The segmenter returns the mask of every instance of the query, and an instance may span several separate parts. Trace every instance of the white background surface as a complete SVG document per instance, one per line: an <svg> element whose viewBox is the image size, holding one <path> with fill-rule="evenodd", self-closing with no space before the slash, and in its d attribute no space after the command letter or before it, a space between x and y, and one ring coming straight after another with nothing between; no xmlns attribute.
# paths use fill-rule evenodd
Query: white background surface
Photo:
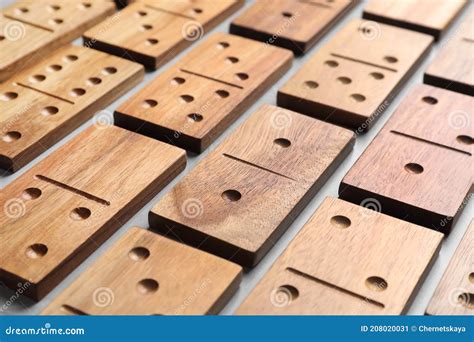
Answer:
<svg viewBox="0 0 474 342"><path fill-rule="evenodd" d="M222 314L232 314L239 305L263 276L272 264L318 207L325 197L330 196L337 197L339 184L343 177L399 104L414 84L422 83L423 72L438 51L448 39L468 12L474 10L471 3L442 40L436 43L428 58L411 78L368 134L358 137L353 151L337 170L266 256L255 268L245 273L240 288L222 312ZM323 39L302 58L296 58L290 71L248 110L210 147L203 153L198 156L188 154L188 162L186 170L182 173L131 219L104 244L87 259L43 300L38 303L33 302L27 298L22 298L15 301L4 314L38 314L55 297L88 267L112 244L128 229L133 226L148 227L147 215L152 206L198 163L203 158L252 113L264 103L276 104L276 94L278 89L323 45L341 28L350 20L356 18L361 18L365 1L361 1L356 7L325 35ZM438 258L415 298L408 314L423 314L434 291L453 254L472 218L473 201L471 200L450 235L444 241ZM90 120L33 161L14 175L0 175L0 189L4 187L76 135L94 123ZM153 79L196 45L196 43L153 73L146 73L145 81L106 108L111 113L122 103ZM244 9L241 9L215 29L206 33L219 32L228 32L230 23L234 17L238 16ZM12 296L13 292L0 286L0 306ZM1 1L2 8L13 1ZM77 39L74 44L81 45L83 40ZM244 8L250 6L253 1L248 1ZM453 167L465 167L465 165L456 165Z"/></svg>

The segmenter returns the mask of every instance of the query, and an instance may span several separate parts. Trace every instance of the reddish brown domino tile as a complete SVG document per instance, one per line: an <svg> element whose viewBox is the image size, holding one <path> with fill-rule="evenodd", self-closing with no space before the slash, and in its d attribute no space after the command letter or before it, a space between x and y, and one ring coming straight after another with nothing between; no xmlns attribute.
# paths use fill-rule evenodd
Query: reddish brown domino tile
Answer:
<svg viewBox="0 0 474 342"><path fill-rule="evenodd" d="M0 194L0 207L4 209L0 218L0 281L14 289L19 282L28 284L25 294L35 299L41 299L156 194L185 167L186 159L184 151L172 146L114 126L102 127L91 126L4 188Z"/></svg>
<svg viewBox="0 0 474 342"><path fill-rule="evenodd" d="M433 39L427 35L391 26L360 20L353 20L333 37L331 41L324 46L278 91L277 105L330 122L356 129L360 133L367 131L386 109L405 82L415 70L430 49Z"/></svg>
<svg viewBox="0 0 474 342"><path fill-rule="evenodd" d="M149 215L150 228L245 266L252 267L259 262L351 150L354 139L353 133L348 130L293 112L265 104L254 113L216 149L209 154L182 180L153 207Z"/></svg>
<svg viewBox="0 0 474 342"><path fill-rule="evenodd" d="M425 85L417 85L404 100L385 126L359 158L343 179L339 189L340 197L355 203L374 202L376 207L383 212L394 216L448 234L462 211L472 188L472 170L468 165L472 165L473 117L474 100L472 97Z"/></svg>

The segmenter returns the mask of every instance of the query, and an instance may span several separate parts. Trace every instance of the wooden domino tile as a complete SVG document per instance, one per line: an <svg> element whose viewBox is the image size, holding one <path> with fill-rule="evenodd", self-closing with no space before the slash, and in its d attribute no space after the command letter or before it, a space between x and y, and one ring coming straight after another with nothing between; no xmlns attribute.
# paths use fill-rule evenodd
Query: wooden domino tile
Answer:
<svg viewBox="0 0 474 342"><path fill-rule="evenodd" d="M455 223L465 205L473 183L472 175L473 133L473 115L474 101L472 97L425 85L418 85L405 99L378 135L364 152L342 180L339 191L340 198L359 204L369 201L375 202L377 207L385 213L447 234Z"/></svg>
<svg viewBox="0 0 474 342"><path fill-rule="evenodd" d="M300 114L265 104L240 126L233 134L211 153L154 206L149 215L150 228L247 267L255 266L267 252L351 150L354 139L353 133L348 130L310 118Z"/></svg>
<svg viewBox="0 0 474 342"><path fill-rule="evenodd" d="M41 1L20 0L3 9L0 15L0 44L2 52L2 58L0 64L0 81L4 81L16 73L46 57L51 51L77 38L86 30L114 13L115 7L113 1L95 0L90 0L86 2L79 2L67 0Z"/></svg>
<svg viewBox="0 0 474 342"><path fill-rule="evenodd" d="M0 85L0 102L2 106L2 117L0 121L0 167L15 172L43 152L88 119L94 114L122 95L142 80L144 75L144 68L139 64L84 47L70 45L59 49L45 60L22 72Z"/></svg>
<svg viewBox="0 0 474 342"><path fill-rule="evenodd" d="M466 0L414 0L410 1L388 0L370 0L364 9L363 18L401 27L432 35L437 40L443 35L468 3Z"/></svg>
<svg viewBox="0 0 474 342"><path fill-rule="evenodd" d="M472 221L457 248L455 253L448 266L427 308L426 313L430 315L474 315L474 221Z"/></svg>
<svg viewBox="0 0 474 342"><path fill-rule="evenodd" d="M320 119L356 129L361 133L368 130L388 106L403 84L424 58L432 44L433 38L427 35L391 26L360 20L356 20L351 22L336 34L334 38L320 50L279 90L277 102L279 106L300 112Z"/></svg>
<svg viewBox="0 0 474 342"><path fill-rule="evenodd" d="M466 18L454 35L441 50L427 69L424 75L424 83L469 95L474 97L474 77L472 57L474 54L474 30L472 29L474 25L474 13L471 11L471 15Z"/></svg>
<svg viewBox="0 0 474 342"><path fill-rule="evenodd" d="M110 18L86 32L83 37L86 46L129 59L141 63L150 69L155 69L168 61L194 42L198 40L208 31L228 17L243 5L243 1L235 0L198 0L194 1L184 0L179 1L173 0L144 0L131 4L115 16Z"/></svg>
<svg viewBox="0 0 474 342"><path fill-rule="evenodd" d="M314 214L263 278L237 310L236 314L245 315L402 315L407 309L418 288L438 253L443 234L334 198L326 198Z"/></svg>
<svg viewBox="0 0 474 342"><path fill-rule="evenodd" d="M132 228L63 292L41 313L45 315L194 315L217 314L238 288L241 278L242 269L238 265L140 228Z"/></svg>
<svg viewBox="0 0 474 342"><path fill-rule="evenodd" d="M173 67L162 73L153 81L119 107L115 113L115 125L176 145L192 152L199 153L205 149L279 78L291 67L292 53L288 50L272 46L265 46L263 43L232 35L218 33L211 36L190 52Z"/></svg>
<svg viewBox="0 0 474 342"><path fill-rule="evenodd" d="M292 50L297 55L301 55L305 53L344 15L358 3L358 1L344 0L339 0L329 3L325 1L299 0L266 0L262 1L258 1L239 16L231 22L230 33L237 34L242 36L272 44Z"/></svg>
<svg viewBox="0 0 474 342"><path fill-rule="evenodd" d="M18 282L29 282L26 295L39 300L45 295L128 219L134 214L185 167L186 160L184 151L172 146L114 126L102 127L91 126L3 189L0 195L0 207L5 209L0 214L0 280L14 289Z"/></svg>

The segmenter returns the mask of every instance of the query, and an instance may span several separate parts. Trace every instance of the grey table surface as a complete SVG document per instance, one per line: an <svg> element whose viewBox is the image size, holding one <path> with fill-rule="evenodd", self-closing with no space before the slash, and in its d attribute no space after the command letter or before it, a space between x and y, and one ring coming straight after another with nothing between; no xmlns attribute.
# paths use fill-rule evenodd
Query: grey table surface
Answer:
<svg viewBox="0 0 474 342"><path fill-rule="evenodd" d="M0 315L36 315L67 287L127 230L134 226L148 228L147 215L152 206L195 166L200 161L252 113L263 104L276 104L276 94L278 89L321 47L327 42L350 20L361 17L365 1L361 1L358 5L325 35L305 56L295 59L292 68L255 103L201 155L189 155L186 170L175 179L127 222L105 243L92 254L48 295L42 300L36 303L24 297L11 301L14 292L0 285L0 308L4 303L11 302ZM394 111L413 85L422 83L424 70L454 32L462 19L466 16L468 11L474 11L472 2L458 19L441 41L437 42L428 57L406 84L368 134L358 136L353 152L340 166L259 264L244 275L239 289L220 314L231 315L265 274L269 268L327 196L337 197L339 184L344 176ZM452 256L473 216L473 201L470 200L450 235L443 241L439 256L419 290L407 313L413 315L423 315L426 308ZM54 146L42 154L17 173L13 174L0 174L0 189L2 189L40 161L88 127L94 123L92 118ZM119 99L104 109L111 114L117 107L192 49L195 43L156 71L147 73L144 81ZM246 8L252 5L252 1L247 1L244 7L211 31L207 32L203 39L209 34L215 32L228 32L230 22ZM15 1L1 0L1 8ZM74 44L81 45L83 40L77 39Z"/></svg>

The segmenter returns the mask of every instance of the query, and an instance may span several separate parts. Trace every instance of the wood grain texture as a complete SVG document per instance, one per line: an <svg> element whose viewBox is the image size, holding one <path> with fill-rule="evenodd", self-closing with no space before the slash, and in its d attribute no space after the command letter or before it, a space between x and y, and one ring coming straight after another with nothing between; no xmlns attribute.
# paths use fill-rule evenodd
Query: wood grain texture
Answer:
<svg viewBox="0 0 474 342"><path fill-rule="evenodd" d="M235 313L244 315L397 315L405 312L438 252L443 234L334 198L326 198L314 214Z"/></svg>
<svg viewBox="0 0 474 342"><path fill-rule="evenodd" d="M221 0L217 1L211 0L142 0L128 6L117 14L86 32L83 36L85 45L99 50L136 61L154 70L171 59L233 13L243 5L243 1L229 0Z"/></svg>
<svg viewBox="0 0 474 342"><path fill-rule="evenodd" d="M388 214L447 234L455 223L466 203L467 197L472 190L473 116L474 101L472 97L425 85L419 85L414 88L401 104L381 131L342 180L339 191L340 197L358 204L367 201L376 203L377 208Z"/></svg>
<svg viewBox="0 0 474 342"><path fill-rule="evenodd" d="M443 35L468 3L466 0L405 0L401 1L397 0L371 0L366 6L363 13L363 18L401 27L432 35L437 41Z"/></svg>
<svg viewBox="0 0 474 342"><path fill-rule="evenodd" d="M449 40L426 70L424 76L424 83L440 87L472 96L474 96L474 65L472 57L474 54L474 10L468 15L451 39Z"/></svg>
<svg viewBox="0 0 474 342"><path fill-rule="evenodd" d="M344 0L334 1L330 3L323 1L293 0L262 0L255 3L232 22L230 28L230 33L237 34L246 37L282 47L292 50L297 55L301 55L308 51L335 23L353 7L358 3L358 1Z"/></svg>
<svg viewBox="0 0 474 342"><path fill-rule="evenodd" d="M144 69L141 65L97 51L78 46L70 45L59 49L45 60L27 69L0 85L0 102L2 106L2 116L0 120L0 167L7 170L16 171L42 153L102 109L140 82L144 76Z"/></svg>
<svg viewBox="0 0 474 342"><path fill-rule="evenodd" d="M217 314L238 288L241 278L242 267L212 255L187 246L141 228L132 228L83 273L42 312L43 315L194 315Z"/></svg>
<svg viewBox="0 0 474 342"><path fill-rule="evenodd" d="M107 128L91 126L10 184L0 194L0 205L3 210L0 217L0 280L14 289L20 281L29 284L26 294L35 299L40 299L45 295L128 219L134 214L186 166L185 152L177 148L113 126Z"/></svg>
<svg viewBox="0 0 474 342"><path fill-rule="evenodd" d="M428 52L433 40L430 36L387 25L359 20L351 22L336 34L334 38L316 53L279 91L277 97L278 105L327 121L357 129L361 133L368 130L388 106L403 84L416 68Z"/></svg>
<svg viewBox="0 0 474 342"><path fill-rule="evenodd" d="M117 125L178 146L192 152L199 153L206 149L215 139L290 68L293 54L287 50L233 35L217 33L208 38L184 57L177 64L160 75L143 89L119 107L115 113L115 124Z"/></svg>
<svg viewBox="0 0 474 342"><path fill-rule="evenodd" d="M472 221L456 250L427 308L426 313L430 315L474 315L474 221Z"/></svg>
<svg viewBox="0 0 474 342"><path fill-rule="evenodd" d="M33 65L40 60L44 58L55 49L77 38L86 30L101 21L114 12L115 6L112 1L98 0L92 0L85 2L80 2L65 0L43 1L17 1L3 9L0 15L0 45L2 52L2 58L0 62L0 81L4 81L26 67Z"/></svg>
<svg viewBox="0 0 474 342"><path fill-rule="evenodd" d="M293 112L265 104L248 119L228 138L202 161L196 167L156 204L150 213L150 228L248 267L256 265L268 251L338 166L353 147L354 137L352 132Z"/></svg>

